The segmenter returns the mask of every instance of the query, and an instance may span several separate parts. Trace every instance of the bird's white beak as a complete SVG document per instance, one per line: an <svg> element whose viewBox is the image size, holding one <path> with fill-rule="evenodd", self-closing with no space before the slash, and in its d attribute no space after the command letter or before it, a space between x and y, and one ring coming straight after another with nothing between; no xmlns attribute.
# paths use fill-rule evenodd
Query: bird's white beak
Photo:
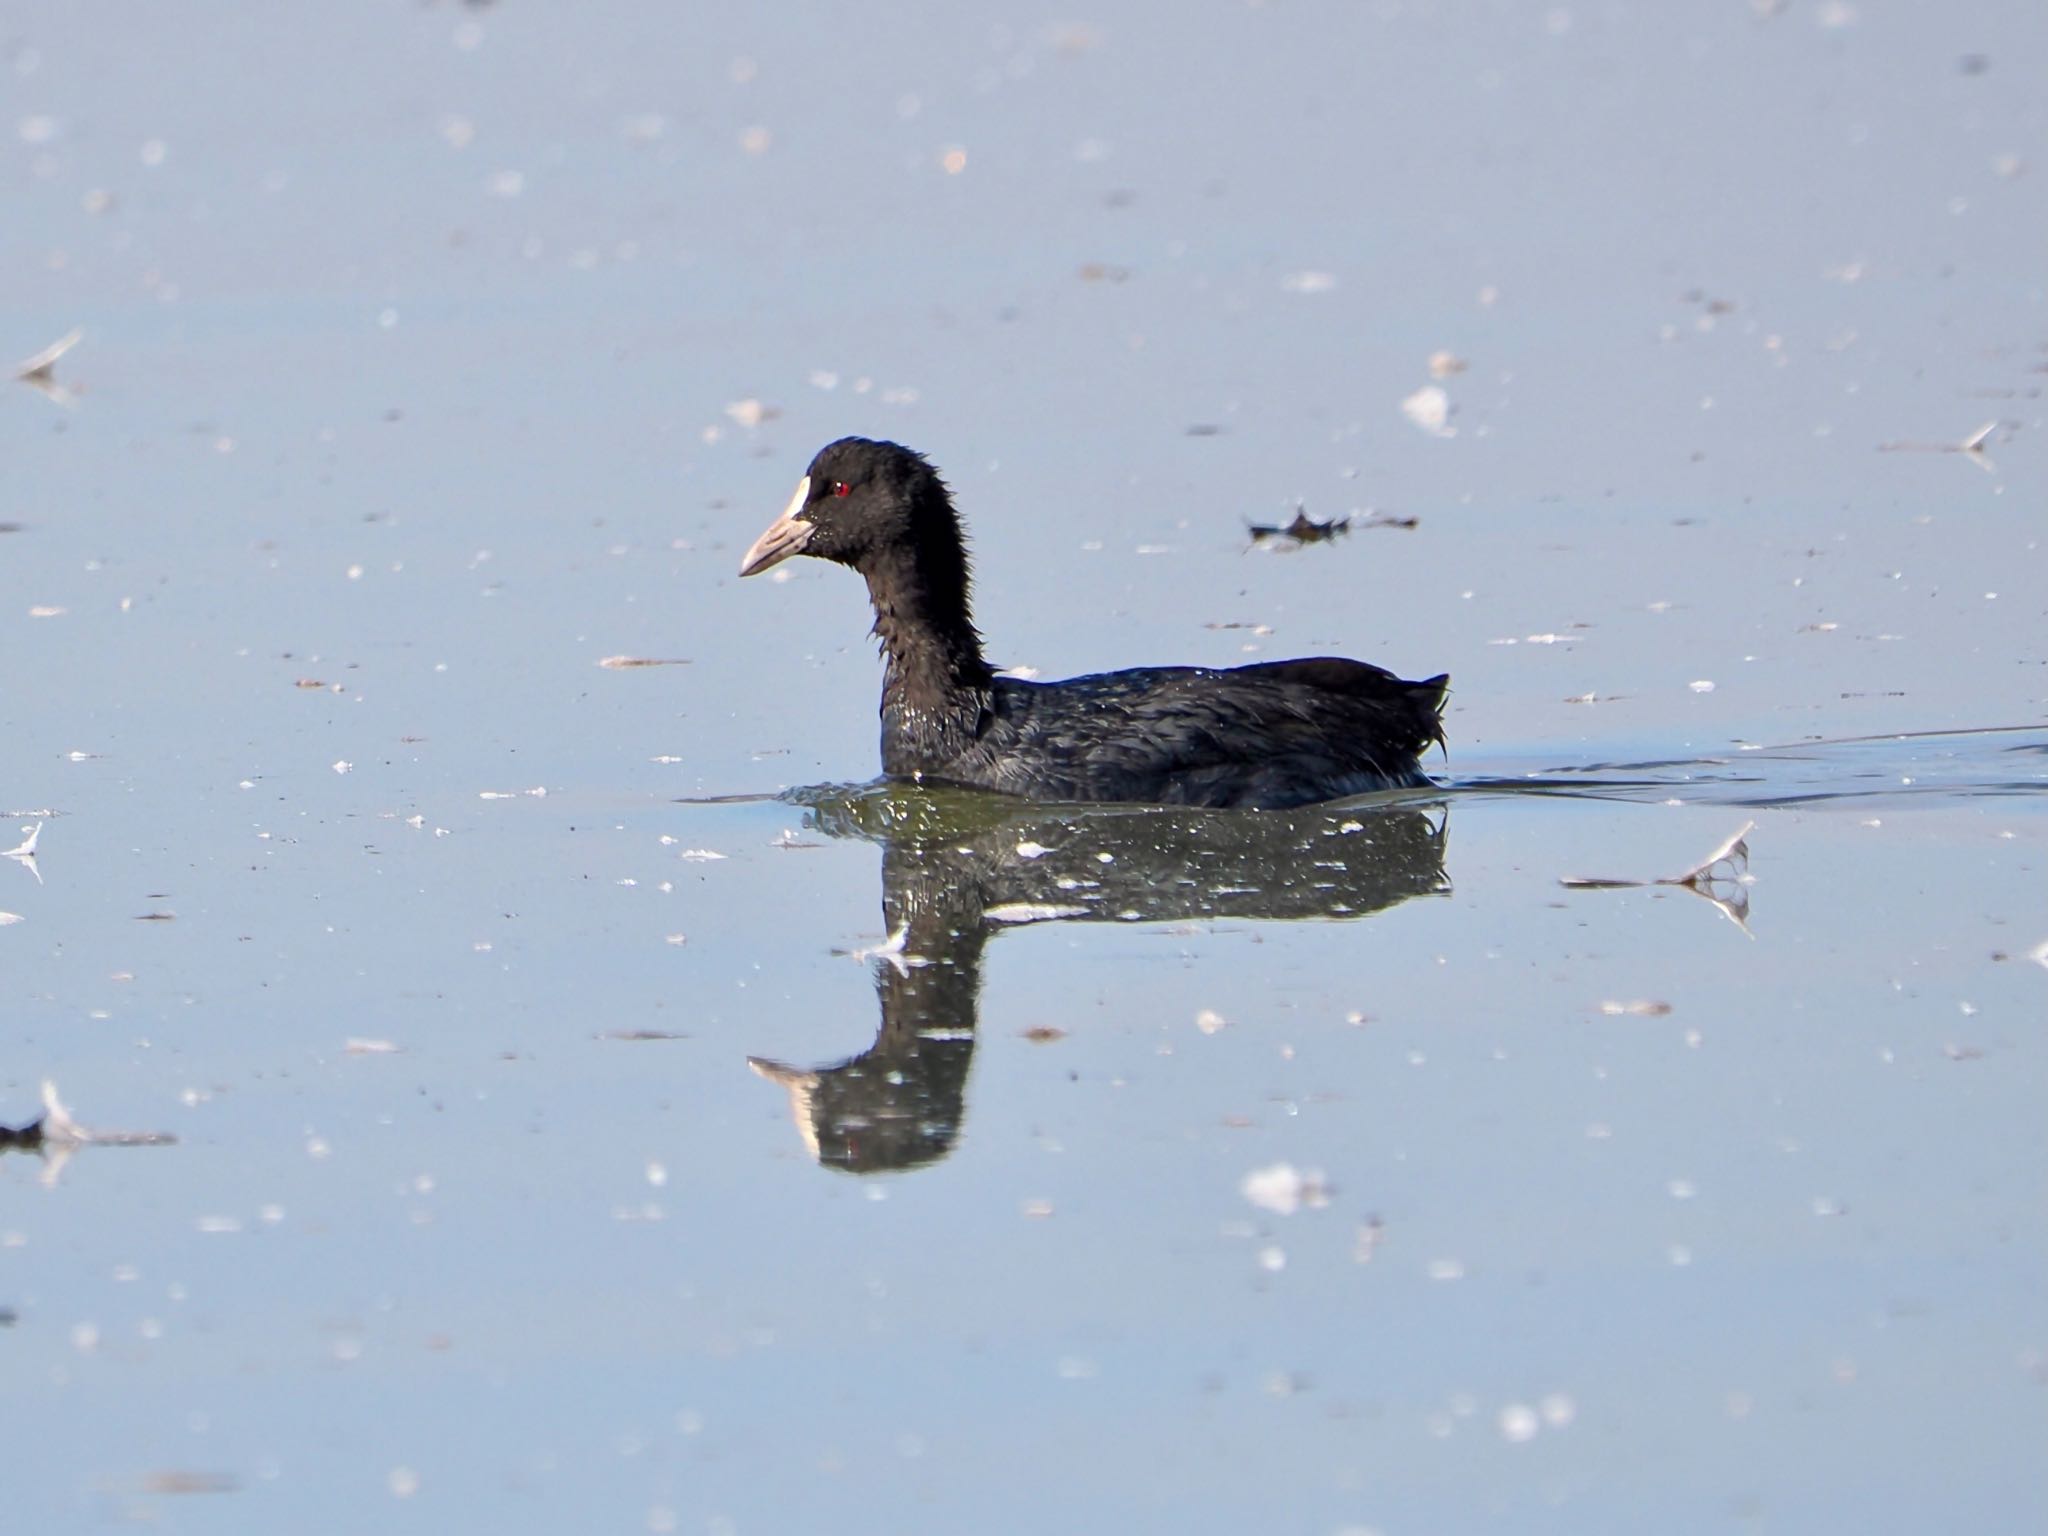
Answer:
<svg viewBox="0 0 2048 1536"><path fill-rule="evenodd" d="M797 515L808 501L811 488L810 476L806 475L799 482L791 500L781 516L768 526L745 553L738 574L745 577L757 574L804 550L814 531L813 524L798 520Z"/></svg>

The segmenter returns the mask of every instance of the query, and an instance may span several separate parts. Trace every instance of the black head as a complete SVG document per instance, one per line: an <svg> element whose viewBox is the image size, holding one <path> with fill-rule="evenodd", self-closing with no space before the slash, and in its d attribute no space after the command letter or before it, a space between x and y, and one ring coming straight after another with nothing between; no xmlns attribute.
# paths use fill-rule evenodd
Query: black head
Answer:
<svg viewBox="0 0 2048 1536"><path fill-rule="evenodd" d="M786 510L749 548L739 569L742 576L753 575L799 553L829 559L870 573L892 551L946 564L961 564L959 528L947 492L936 471L920 454L893 443L848 436L828 445L815 456Z"/></svg>

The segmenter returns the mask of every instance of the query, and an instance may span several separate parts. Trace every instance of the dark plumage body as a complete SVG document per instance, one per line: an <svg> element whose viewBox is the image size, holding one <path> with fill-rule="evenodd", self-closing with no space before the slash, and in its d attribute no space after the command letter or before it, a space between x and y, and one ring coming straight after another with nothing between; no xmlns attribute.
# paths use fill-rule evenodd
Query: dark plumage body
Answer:
<svg viewBox="0 0 2048 1536"><path fill-rule="evenodd" d="M1124 801L1223 807L1293 807L1382 788L1426 786L1418 759L1441 738L1446 675L1411 683L1375 666L1340 658L1312 658L1219 669L1184 667L1141 668L1044 683L997 676L984 659L971 619L964 539L945 487L926 460L897 445L849 437L819 452L788 508L747 553L740 572L750 575L799 552L850 564L867 579L886 663L881 712L882 767L890 776L978 787L1042 801Z"/></svg>

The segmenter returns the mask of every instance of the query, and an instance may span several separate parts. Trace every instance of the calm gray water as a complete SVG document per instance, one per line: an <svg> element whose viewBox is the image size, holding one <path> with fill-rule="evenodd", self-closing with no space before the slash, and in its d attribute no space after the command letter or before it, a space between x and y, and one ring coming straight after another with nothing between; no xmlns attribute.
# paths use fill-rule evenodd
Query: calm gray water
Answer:
<svg viewBox="0 0 2048 1536"><path fill-rule="evenodd" d="M0 853L0 1127L36 1120L46 1079L88 1130L177 1139L0 1154L0 1485L11 1525L231 1530L1596 1532L2025 1530L2038 1522L2047 1394L2048 613L2042 389L2048 385L2048 13L2033 3L1383 4L1031 7L221 4L0 9L0 361L83 332L43 384L0 382ZM732 571L821 442L850 431L906 440L943 466L973 530L991 652L1040 673L1335 652L1456 679L1442 790L1272 818L1056 811L872 788L877 670L858 581L810 561L741 585ZM1301 507L1353 531L1297 550L1246 534ZM1747 825L1745 850L1696 884L1562 885L1681 877Z"/></svg>

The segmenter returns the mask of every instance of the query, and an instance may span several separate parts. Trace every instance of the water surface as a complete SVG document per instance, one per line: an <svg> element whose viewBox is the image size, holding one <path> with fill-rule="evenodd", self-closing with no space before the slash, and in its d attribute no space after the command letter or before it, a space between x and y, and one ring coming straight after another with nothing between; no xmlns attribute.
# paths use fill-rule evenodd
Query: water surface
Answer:
<svg viewBox="0 0 2048 1536"><path fill-rule="evenodd" d="M174 1133L176 1143L0 1154L0 1476L18 1524L320 1530L1268 1529L1319 1532L2021 1529L2036 1512L2048 1340L2041 1224L2048 585L2042 562L2044 20L2037 7L1404 5L720 11L505 3L131 13L89 3L0 21L0 357L83 331L50 383L0 387L0 853L0 986L0 1126L35 1119L45 1078L88 1129ZM943 466L972 527L991 653L1049 677L1110 666L1342 653L1455 679L1441 789L1268 818L1055 810L873 788L876 666L858 582L808 561L743 586L732 569L822 441L853 430L912 442ZM1301 507L1354 531L1299 550L1247 536ZM1747 862L1671 885L1745 826Z"/></svg>

